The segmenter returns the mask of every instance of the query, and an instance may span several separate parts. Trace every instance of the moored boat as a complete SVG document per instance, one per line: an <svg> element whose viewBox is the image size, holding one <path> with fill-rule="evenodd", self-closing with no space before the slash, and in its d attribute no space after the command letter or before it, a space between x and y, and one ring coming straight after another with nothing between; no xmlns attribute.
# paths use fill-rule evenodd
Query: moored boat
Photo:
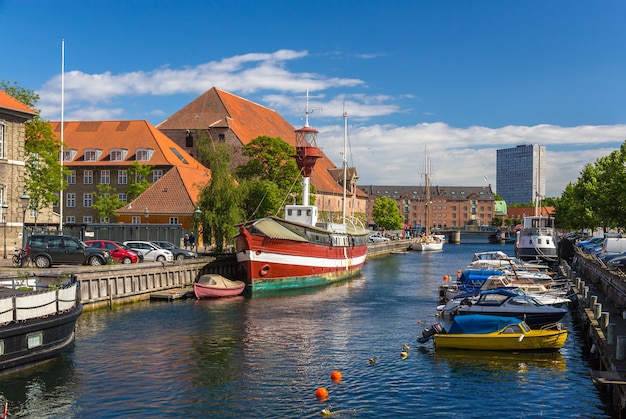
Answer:
<svg viewBox="0 0 626 419"><path fill-rule="evenodd" d="M445 240L445 236L431 234L430 225L430 217L431 213L430 206L430 161L425 153L426 165L424 174L425 180L425 198L424 202L425 230L423 235L413 240L408 249L419 251L442 251Z"/></svg>
<svg viewBox="0 0 626 419"><path fill-rule="evenodd" d="M419 343L426 343L432 336L436 349L442 349L446 348L453 349L499 351L555 351L560 349L565 343L568 333L559 322L541 329L532 329L524 321L514 317L500 316L493 316L476 314L467 316L455 317L448 331L442 325L438 323L422 332L422 337L418 338Z"/></svg>
<svg viewBox="0 0 626 419"><path fill-rule="evenodd" d="M79 284L75 282L57 289L42 291L31 291L0 287L0 346L2 350L0 354L0 374L11 372L38 364L58 355L70 347L75 337L75 324L82 311L79 294Z"/></svg>
<svg viewBox="0 0 626 419"><path fill-rule="evenodd" d="M560 321L567 312L567 308L550 306L541 303L534 297L517 293L507 289L499 288L481 291L477 300L460 304L456 312L456 316L461 315L484 314L489 315L515 317L525 321L531 328L539 328Z"/></svg>
<svg viewBox="0 0 626 419"><path fill-rule="evenodd" d="M244 291L246 283L242 281L236 281L230 280L218 274L204 274L194 282L194 291L196 298L200 299L203 298L214 298L235 296L240 294Z"/></svg>
<svg viewBox="0 0 626 419"><path fill-rule="evenodd" d="M557 248L558 242L554 225L554 217L544 216L528 216L523 218L522 226L516 234L515 251L517 258L523 261L538 261L552 265L558 264L558 252Z"/></svg>
<svg viewBox="0 0 626 419"><path fill-rule="evenodd" d="M359 274L367 255L368 236L371 231L367 229L357 220L347 220L346 215L346 186L347 166L345 146L343 156L344 196L341 223L329 223L318 222L318 207L309 204L310 177L317 159L322 156L317 144L317 131L308 126L308 104L305 127L296 131L296 160L303 177L302 205L286 205L284 219L271 216L238 224L238 233L235 237L236 255L242 278L251 292L278 291L320 286L348 279ZM344 113L345 136L344 140L347 145L347 117Z"/></svg>

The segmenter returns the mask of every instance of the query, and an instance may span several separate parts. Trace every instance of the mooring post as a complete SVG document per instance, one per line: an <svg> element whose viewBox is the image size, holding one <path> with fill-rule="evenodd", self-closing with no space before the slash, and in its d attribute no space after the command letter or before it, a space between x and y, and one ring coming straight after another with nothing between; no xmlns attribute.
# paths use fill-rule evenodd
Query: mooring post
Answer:
<svg viewBox="0 0 626 419"><path fill-rule="evenodd" d="M600 317L600 321L599 322L602 329L607 330L609 322L609 312L602 312Z"/></svg>
<svg viewBox="0 0 626 419"><path fill-rule="evenodd" d="M617 339L616 352L616 356L617 360L622 360L626 359L626 336L618 336Z"/></svg>
<svg viewBox="0 0 626 419"><path fill-rule="evenodd" d="M609 323L607 327L607 344L611 345L616 343L615 342L616 338L615 334L616 330L616 324L614 323Z"/></svg>

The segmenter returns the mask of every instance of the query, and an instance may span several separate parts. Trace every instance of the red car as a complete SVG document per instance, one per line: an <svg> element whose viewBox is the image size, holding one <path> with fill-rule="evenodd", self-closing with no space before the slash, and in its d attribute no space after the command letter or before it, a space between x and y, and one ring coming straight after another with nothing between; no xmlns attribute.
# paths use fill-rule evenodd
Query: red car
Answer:
<svg viewBox="0 0 626 419"><path fill-rule="evenodd" d="M131 249L127 246L119 242L112 241L108 240L90 240L84 242L88 247L99 248L104 249L109 251L111 258L120 263L126 264L133 263L138 263L139 257L135 251Z"/></svg>

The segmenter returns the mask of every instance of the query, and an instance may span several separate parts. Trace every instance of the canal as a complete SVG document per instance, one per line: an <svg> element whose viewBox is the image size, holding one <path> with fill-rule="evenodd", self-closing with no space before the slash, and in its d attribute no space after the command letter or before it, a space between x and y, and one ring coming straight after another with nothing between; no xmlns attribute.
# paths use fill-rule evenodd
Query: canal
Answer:
<svg viewBox="0 0 626 419"><path fill-rule="evenodd" d="M445 244L443 252L395 254L368 260L360 277L335 286L303 292L218 300L187 300L139 303L84 313L78 322L75 346L64 356L28 372L5 377L0 381L0 394L9 401L10 418L143 418L147 417L292 418L319 417L324 409L339 417L386 418L408 417L597 418L610 417L590 379L588 363L583 359L580 340L569 315L563 320L571 335L559 353L522 354L500 353L435 352L431 343L419 346L415 337L436 320L437 288L444 275L453 275L469 262L474 252L501 249L512 255L512 245L466 244ZM315 398L316 389L325 387L330 395L324 402ZM342 382L332 382L330 375L336 369L343 374ZM404 345L408 345L408 358L401 358Z"/></svg>

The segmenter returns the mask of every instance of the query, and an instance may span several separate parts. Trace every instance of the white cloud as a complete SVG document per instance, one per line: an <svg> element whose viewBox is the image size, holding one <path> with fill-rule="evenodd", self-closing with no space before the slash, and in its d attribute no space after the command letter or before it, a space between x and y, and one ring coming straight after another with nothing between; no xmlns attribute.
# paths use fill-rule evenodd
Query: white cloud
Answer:
<svg viewBox="0 0 626 419"><path fill-rule="evenodd" d="M626 138L626 125L561 127L553 125L454 128L442 122L400 126L376 122L409 112L399 104L407 95L403 93L397 97L368 93L365 81L352 78L329 77L323 74L290 71L286 68L289 61L305 59L310 55L307 51L280 50L272 53L249 53L178 69L164 67L153 70L114 74L108 71L98 74L89 74L76 70L65 74L65 120L138 119L128 110L141 108L140 118L156 115L165 116L163 99L178 94L198 95L214 86L245 97L256 94L256 101L277 111L286 117L302 116L304 112L304 89L311 90L310 107L315 113L310 125L320 130L319 143L334 162L340 164L343 145L343 124L341 116L345 110L349 114L351 147L348 163L357 165L361 184L418 185L421 181L420 173L424 172L424 147L428 147L436 184L445 185L476 186L485 184L485 175L495 189L496 150L523 144L541 144L547 147L547 196L559 196L568 182L575 181L584 165L618 148ZM42 116L58 121L60 113L60 74L46 82L40 90Z"/></svg>

